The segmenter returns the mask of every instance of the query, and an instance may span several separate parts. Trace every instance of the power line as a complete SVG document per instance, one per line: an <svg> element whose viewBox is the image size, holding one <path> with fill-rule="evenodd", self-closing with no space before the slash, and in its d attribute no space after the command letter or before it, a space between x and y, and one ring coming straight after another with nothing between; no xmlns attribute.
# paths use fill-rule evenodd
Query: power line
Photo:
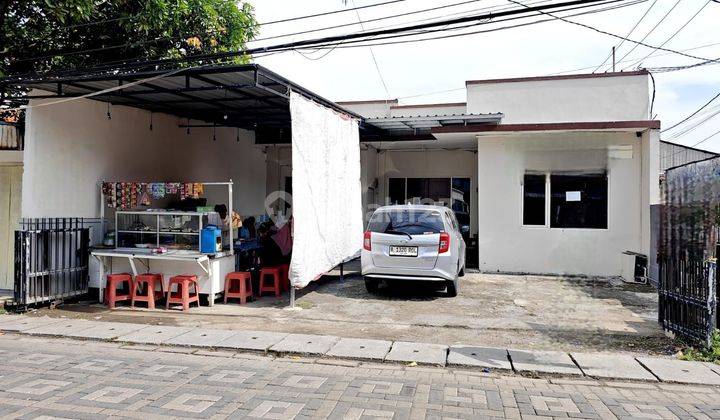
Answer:
<svg viewBox="0 0 720 420"><path fill-rule="evenodd" d="M677 0L677 1L670 10L668 10L664 16L657 22L649 32L647 32L640 42L644 42L648 37L670 14L679 4L682 0ZM636 43L626 54L622 56L620 60L623 60L633 51L642 44Z"/></svg>
<svg viewBox="0 0 720 420"><path fill-rule="evenodd" d="M175 41L181 41L185 36L164 36L136 43L131 42L122 44L118 44L111 46L71 51L48 53L44 55L14 60L14 62L22 62L39 60L61 56L68 56L107 50L117 49L125 47L137 46L166 40ZM406 1L404 0L392 0L387 2L378 3L347 9L343 9L309 15L305 15L301 16L268 22L258 23L257 26L266 26L274 24L299 20L351 11L391 4ZM62 27L57 29L71 29L77 27L91 26L91 25L107 23L135 18L139 16L128 16L98 21L90 22ZM246 29L254 27L256 25L242 25L240 29Z"/></svg>
<svg viewBox="0 0 720 420"><path fill-rule="evenodd" d="M133 64L137 66L157 66L168 63L177 63L190 60L216 60L244 54L264 54L272 52L279 52L296 49L307 49L313 46L318 49L326 49L330 45L337 49L338 44L329 44L329 42L336 41L343 43L354 43L365 42L369 36L375 36L375 40L383 38L377 38L377 34L394 34L401 33L400 35L386 36L385 39L398 37L420 35L431 32L462 29L462 27L447 28L447 26L460 22L475 22L465 27L487 24L489 19L496 18L500 16L513 16L504 20L522 19L528 16L514 16L537 11L543 14L542 10L551 8L555 9L567 6L578 6L574 8L586 8L593 5L587 3L598 3L598 0L586 0L541 6L529 7L525 5L525 9L517 9L496 13L491 13L435 22L427 24L399 28L391 30L375 31L300 41L261 48L248 49L243 51L189 56L177 59L168 59L149 61L134 60L119 67L113 65L115 72L124 69L129 70ZM549 21L543 20L512 26L508 26L487 31L481 31L437 37L435 39L469 35L473 33L488 32ZM403 33L420 28L430 28L445 25L445 28L421 32ZM664 48L659 48L666 51L694 58L703 59L696 56ZM103 69L109 68L108 63L91 68L100 74ZM622 39L623 37L590 27L592 30ZM611 8L624 7L641 2L646 0L637 0L633 3L622 4ZM364 44L362 45L342 45L342 48L369 46L373 44ZM396 41L391 43L417 42L430 39L421 39L406 41ZM622 0L610 0L603 4L613 3ZM598 10L585 13L595 13L603 10ZM638 42L633 40L627 39L631 42Z"/></svg>
<svg viewBox="0 0 720 420"><path fill-rule="evenodd" d="M381 42L360 44L360 42L365 42L370 41L365 39L349 41L339 48L361 48L369 46L391 45L426 41L466 36L481 33L486 33L515 28L553 21L554 19L538 20L520 24L506 26L485 30L481 30L456 34L437 36L426 38L397 41ZM382 37L375 37L370 40L374 41L421 35L440 32L459 30L486 24L523 19L527 16L521 16L519 17L512 17L503 19L489 20L448 28L447 25L442 28L397 35L390 35ZM586 12L582 12L570 15L568 16L578 16L588 14L596 13L641 3L648 0L632 0L632 2L600 9L596 9ZM571 10L587 8L589 6L578 6L561 10L562 12ZM601 0L606 4L614 3L625 0ZM319 49L325 49L330 47L317 45L312 48ZM280 51L293 50L291 48ZM540 13L531 16L538 16Z"/></svg>
<svg viewBox="0 0 720 420"><path fill-rule="evenodd" d="M159 66L165 64L185 62L193 60L214 60L241 55L249 55L277 50L283 50L331 44L341 41L348 41L387 35L399 34L432 28L479 21L508 16L522 15L546 9L554 9L577 5L591 6L591 3L597 3L603 0L576 0L560 3L528 7L524 9L515 9L493 13L488 13L423 24L407 26L393 29L376 30L359 33L353 33L292 42L271 46L247 49L240 51L190 55L181 58L151 60L127 62L119 68L130 68L134 65L149 66ZM100 65L93 68L99 71L108 67ZM112 68L118 69L117 65Z"/></svg>
<svg viewBox="0 0 720 420"><path fill-rule="evenodd" d="M636 45L633 49L639 45L664 51L674 52L674 53L688 57L707 61L707 58L697 56L684 53L674 50L666 48L661 47L657 47L647 44L643 42L647 35L641 41L637 41L608 32L579 22L571 21L561 17L554 16L551 14L541 11L540 13L548 15L560 20L576 25L590 29L596 32L622 39L635 43ZM508 0L517 4L523 4L513 0ZM681 1L682 0L678 0L675 6ZM621 58L621 60L625 58L627 54Z"/></svg>
<svg viewBox="0 0 720 420"><path fill-rule="evenodd" d="M351 11L355 11L363 9L375 7L390 4L406 1L404 0L392 0L390 1L355 7L348 9L341 9L333 11L325 12L297 17L290 18L267 22L260 24L261 26L263 25L267 26L268 25L293 21L323 16Z"/></svg>
<svg viewBox="0 0 720 420"><path fill-rule="evenodd" d="M13 61L20 62L33 61L62 56L68 56L122 48L127 47L134 47L167 40L174 41L183 41L184 36L166 36L138 42L130 42L108 46L86 49L63 52L50 53L45 55L26 58ZM247 43L258 42L264 40L276 39L339 28L344 27L358 25L359 23L354 22L345 24L337 25L292 33L282 34L274 36L263 38L248 40ZM367 23L431 11L477 2L483 0L470 0L463 2L410 12L382 17L363 21L363 23ZM477 9L482 10L497 8L497 6ZM306 18L308 16L298 16L297 20ZM313 60L320 58L312 58L302 55L306 58ZM268 23L260 23L258 26L268 25ZM550 1L551 0L541 0L539 3ZM122 59L114 62L117 63L122 62ZM321 58L329 53L325 53ZM378 5L387 3L375 4Z"/></svg>
<svg viewBox="0 0 720 420"><path fill-rule="evenodd" d="M229 56L241 54L252 54L256 56L259 54L267 54L270 52L282 52L294 49L290 48L281 49L272 47L265 47L263 48L256 48L238 53L231 53L227 55ZM106 62L93 68L93 70L99 71L116 65L125 64L125 68L129 68L128 66L134 63L143 64L142 61L138 59L133 62L128 63L127 60L119 61ZM335 44L331 44L333 49L345 41ZM56 71L53 75L58 76L63 75L63 73ZM175 60L163 60L166 61L172 61L177 62L184 61L181 59L177 59ZM74 74L72 70L64 73L64 75ZM120 46L114 46L112 47L105 47L106 49L122 47ZM511 20L523 17L517 17L515 18L508 18L503 20ZM415 33L410 33L402 36L415 35ZM319 48L315 50L325 49L319 47L323 44L318 44ZM36 75L27 75L27 77L36 77ZM556 6L550 5L547 7L554 7ZM546 1L546 0L537 2L540 3ZM117 67L113 70L120 70ZM305 47L302 49L306 49L310 47ZM614 1L622 1L620 0L611 0ZM638 1L646 1L644 0L635 0ZM393 38L389 36L385 38ZM480 23L486 23L485 21ZM600 1L602 0L595 0Z"/></svg>
<svg viewBox="0 0 720 420"><path fill-rule="evenodd" d="M701 12L711 1L709 0L687 21L676 31L659 46L662 47L668 43L671 40L681 31L695 19ZM657 51L657 47L648 54L646 56L627 67L626 69L640 63L652 55Z"/></svg>
<svg viewBox="0 0 720 420"><path fill-rule="evenodd" d="M711 120L720 113L720 106L717 106L708 110L707 110L700 120L693 123L683 128L679 131L671 135L673 139L682 137L693 131L706 123Z"/></svg>
<svg viewBox="0 0 720 420"><path fill-rule="evenodd" d="M531 25L551 21L556 19L552 19L540 20L516 25L512 25L486 30L482 30L427 38L398 41L379 42L366 44L360 44L360 42L365 42L368 40L356 40L342 43L342 45L336 44L329 46L317 45L312 48L316 51L323 49L350 48L361 48L371 46L389 45L420 42L433 40L467 36L480 33L485 33ZM503 21L521 19L526 17L514 17L504 19L489 21L484 21L462 26L458 26L451 28L446 27L437 29L398 35L391 35L373 38L373 40L393 39L401 37L421 35L429 33L442 32L450 30L457 30L489 23L497 23ZM578 16L591 13L595 13L633 5L647 0L635 0L634 2L622 4L601 9L597 9L587 12L581 12L569 16ZM297 48L277 49L272 51L280 52L291 51L301 49L307 49L312 47ZM587 8L588 6L577 7L564 9L560 11L571 10L581 8ZM623 0L606 0L604 4L614 3Z"/></svg>
<svg viewBox="0 0 720 420"><path fill-rule="evenodd" d="M372 28L375 29L379 29L395 27L416 23L432 21L436 19L448 18L461 15L464 16L468 16L475 12L486 11L496 11L512 9L514 5L495 5L491 6L488 6L450 13L442 15L439 15L418 19L391 24L382 27ZM534 5L551 2L554 0L538 0L529 2L529 4Z"/></svg>
<svg viewBox="0 0 720 420"><path fill-rule="evenodd" d="M265 26L274 24L306 19L340 13L356 10L374 7L406 1L404 0L392 0L384 2L366 5L349 9L341 9L314 14L295 17L261 23L258 25L265 25ZM55 29L70 29L78 27L82 27L95 25L136 18L139 16L135 16L129 16L107 19L65 26L57 28Z"/></svg>
<svg viewBox="0 0 720 420"><path fill-rule="evenodd" d="M122 48L142 45L167 40L181 41L183 37L160 37L135 43L131 42L116 45L64 52L57 52L44 55L15 60L15 62L21 62L39 60L61 56L68 56ZM364 21L364 23L411 14L412 13L406 13L397 15ZM274 38L283 37L288 37L313 31L302 31L293 33L280 35ZM352 24L340 25L317 29L316 31L331 29L337 27L357 25L353 22ZM116 64L126 62L126 60L119 60L115 61L109 62L103 64ZM471 1L460 2L452 5L447 5L447 7L470 3ZM314 15L307 15L293 18L297 20L303 19ZM422 12L440 9L441 7L422 10L416 12ZM496 7L487 7L476 10L486 10L496 8ZM550 0L542 0L536 3L546 2ZM250 40L247 42L254 42L260 40ZM261 23L260 26L269 24L267 23ZM382 5L388 3L380 3L376 6ZM355 9L346 9L350 11ZM471 0L474 1L481 1L479 0Z"/></svg>
<svg viewBox="0 0 720 420"><path fill-rule="evenodd" d="M720 92L718 92L718 94L714 96L702 106L694 111L694 112L676 123L669 127L661 131L661 133L672 130L674 128L688 120L696 115L705 108L712 103L715 99L720 98Z"/></svg>
<svg viewBox="0 0 720 420"><path fill-rule="evenodd" d="M481 30L457 34L438 36L428 38L416 39L401 41L392 41L380 43L358 44L355 42L364 42L367 40L354 41L352 45L345 45L340 48L356 48L369 46L390 45L419 42L459 37L508 29L516 28L553 21L559 19L556 17L549 19L535 21L485 30ZM374 40L390 39L399 37L421 35L429 33L461 29L480 25L486 23L496 23L502 21L519 19L508 19L477 23L459 27L455 27L447 29L430 30L420 33L415 33L392 36L388 36L381 38L374 38ZM636 0L633 2L609 7L586 12L582 12L570 15L568 17L578 16L626 7L643 2L647 0ZM568 22L580 25L610 36L621 38L620 36L585 25L569 21ZM672 53L696 58L695 56L683 53L679 51L663 48L662 50ZM618 0L611 0L606 3L613 3ZM631 39L627 40L631 42L638 42ZM698 57L697 58L702 60L704 58Z"/></svg>
<svg viewBox="0 0 720 420"><path fill-rule="evenodd" d="M720 134L720 130L719 130L699 141L690 146L685 146L681 144L677 143L673 143L685 147L694 148L698 146L717 135ZM663 156L663 159L670 158L671 158L685 151L681 150L671 154ZM666 141L668 140L664 140L662 141Z"/></svg>
<svg viewBox="0 0 720 420"><path fill-rule="evenodd" d="M720 45L720 42L714 42L716 43L705 44L700 46L677 50L680 52L692 51L709 47L714 46ZM596 68L594 64L593 66L588 66L580 68L576 68L571 70L567 70L550 74L551 75L555 75L574 72ZM675 53L669 52L664 52L666 53L655 55L652 59L665 56ZM633 61L630 59L622 61L617 61L616 64ZM653 71L657 72L657 67ZM709 61L715 61L714 59Z"/></svg>
<svg viewBox="0 0 720 420"><path fill-rule="evenodd" d="M675 66L658 67L654 68L648 68L648 70L651 70L657 73L661 73L677 71L689 69L713 64L720 64L720 58L716 58L714 59L708 59L702 62L687 65Z"/></svg>
<svg viewBox="0 0 720 420"><path fill-rule="evenodd" d="M364 23L370 23L385 20L433 11L451 7L454 7L471 3L475 3L483 0L471 0L430 8L415 11L369 19L364 21ZM283 34L255 39L250 42L256 42L305 34L323 31L357 25L360 23L352 22L353 23L348 23L306 30L289 34Z"/></svg>
<svg viewBox="0 0 720 420"><path fill-rule="evenodd" d="M464 90L467 88L465 87L461 87L457 88L454 88L420 93L396 98L398 99L408 99L427 96ZM577 68L546 74L546 76L551 76L558 75L596 68L596 65ZM720 41L716 43L712 43L681 50L678 51L689 51L720 45ZM658 58L662 56L666 56L673 53L666 52L655 56L652 58ZM655 71L655 69L651 68L647 70ZM674 127L669 127L668 130ZM719 60L712 60L716 62Z"/></svg>
<svg viewBox="0 0 720 420"><path fill-rule="evenodd" d="M690 147L695 147L703 143L719 134L720 134L720 129L709 136L699 141L692 146Z"/></svg>
<svg viewBox="0 0 720 420"><path fill-rule="evenodd" d="M654 7L658 0L655 0L640 18L631 29L625 37L625 38L629 37L644 19L649 13L653 7ZM619 49L625 41L625 39L621 39L614 49L592 72L593 74L602 67L608 60L613 55L614 51Z"/></svg>
<svg viewBox="0 0 720 420"><path fill-rule="evenodd" d="M368 47L373 61L378 75L382 85L385 91L386 99L390 97L389 91L384 78L381 71L376 57L372 48L373 47ZM359 22L363 31L365 30L364 25L361 18L358 10L356 8L356 14ZM355 5L354 0L351 0L353 5Z"/></svg>

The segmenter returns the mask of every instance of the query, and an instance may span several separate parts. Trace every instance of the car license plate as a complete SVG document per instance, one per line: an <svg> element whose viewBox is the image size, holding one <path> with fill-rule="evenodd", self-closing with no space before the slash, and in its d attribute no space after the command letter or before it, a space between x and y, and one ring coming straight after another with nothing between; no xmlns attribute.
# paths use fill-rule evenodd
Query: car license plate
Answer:
<svg viewBox="0 0 720 420"><path fill-rule="evenodd" d="M390 246L389 251L389 255L392 256L415 257L417 257L418 253L418 247L412 246Z"/></svg>

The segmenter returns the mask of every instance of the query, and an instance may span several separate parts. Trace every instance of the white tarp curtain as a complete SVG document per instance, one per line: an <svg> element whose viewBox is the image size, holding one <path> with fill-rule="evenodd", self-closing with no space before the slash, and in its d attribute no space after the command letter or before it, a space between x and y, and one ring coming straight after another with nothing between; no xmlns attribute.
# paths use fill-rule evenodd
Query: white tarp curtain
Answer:
<svg viewBox="0 0 720 420"><path fill-rule="evenodd" d="M362 247L362 214L360 172L360 158L358 121L315 103L292 91L290 98L290 108L292 123L292 207L294 235L293 252L290 267L290 281L294 287L301 288L339 264L356 255Z"/></svg>

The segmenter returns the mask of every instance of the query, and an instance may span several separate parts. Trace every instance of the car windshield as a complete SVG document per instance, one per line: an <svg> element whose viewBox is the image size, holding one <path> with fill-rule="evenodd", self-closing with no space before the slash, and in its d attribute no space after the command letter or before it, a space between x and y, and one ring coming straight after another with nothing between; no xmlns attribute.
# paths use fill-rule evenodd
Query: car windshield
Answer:
<svg viewBox="0 0 720 420"><path fill-rule="evenodd" d="M375 213L371 219L368 226L368 231L381 233L411 235L434 234L445 231L441 216L438 211L430 210L408 209L397 209L399 210L380 211Z"/></svg>

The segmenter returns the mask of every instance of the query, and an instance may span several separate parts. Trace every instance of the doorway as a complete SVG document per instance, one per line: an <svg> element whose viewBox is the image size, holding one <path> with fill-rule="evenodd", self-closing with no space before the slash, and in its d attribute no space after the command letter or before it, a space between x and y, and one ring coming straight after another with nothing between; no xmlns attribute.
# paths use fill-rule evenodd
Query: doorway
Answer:
<svg viewBox="0 0 720 420"><path fill-rule="evenodd" d="M22 169L22 165L0 165L0 245L0 265L0 290L12 290L14 287L14 231L18 228L18 224L20 216Z"/></svg>
<svg viewBox="0 0 720 420"><path fill-rule="evenodd" d="M470 206L471 182L470 178L457 177L447 178L393 178L388 178L388 195L390 204L400 204L413 203L417 204L430 202L450 207L455 213L461 226L470 226Z"/></svg>

